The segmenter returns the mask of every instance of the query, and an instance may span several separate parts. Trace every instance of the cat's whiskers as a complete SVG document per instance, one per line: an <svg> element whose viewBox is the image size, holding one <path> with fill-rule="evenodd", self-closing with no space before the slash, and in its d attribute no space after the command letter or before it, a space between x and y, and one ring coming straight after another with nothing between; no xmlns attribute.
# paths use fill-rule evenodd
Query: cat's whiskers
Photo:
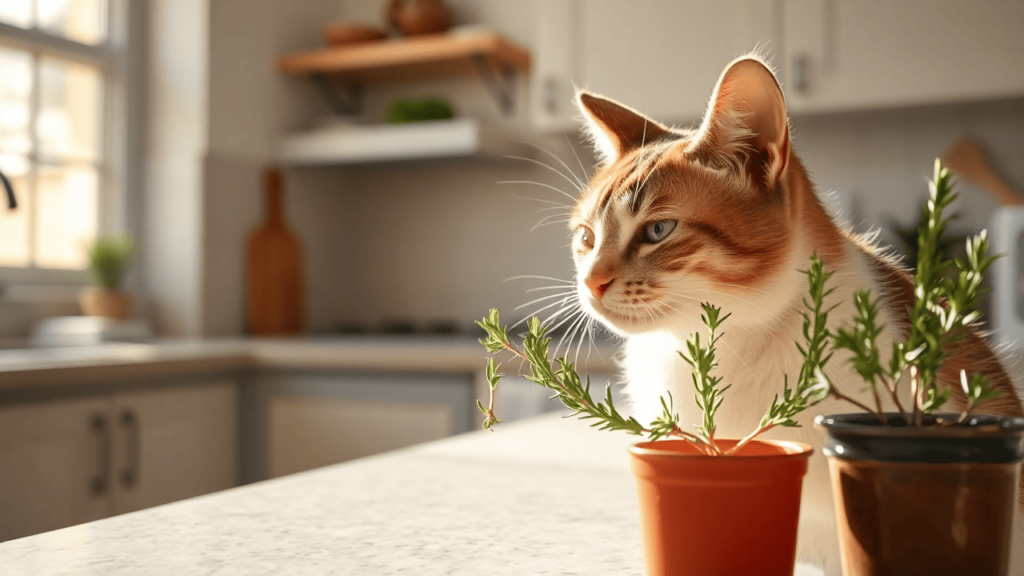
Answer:
<svg viewBox="0 0 1024 576"><path fill-rule="evenodd" d="M547 290L565 289L567 286L547 286L543 287L537 287L525 290L524 293L529 293Z"/></svg>
<svg viewBox="0 0 1024 576"><path fill-rule="evenodd" d="M561 171L545 163L535 159L519 156L506 156L506 158L526 161L540 166L557 174L570 183L570 185L578 191L582 191L584 187L581 182L574 182L571 178Z"/></svg>
<svg viewBox="0 0 1024 576"><path fill-rule="evenodd" d="M557 306L564 306L549 317L549 319L554 319L568 306L570 307L574 305L573 298L575 295L564 296L564 299L546 305L530 314L526 315L509 328L513 328L525 322L530 318L536 316L541 312L547 309ZM545 319L545 323L549 322ZM574 304L578 305L578 302Z"/></svg>
<svg viewBox="0 0 1024 576"><path fill-rule="evenodd" d="M557 214L553 215L550 215L542 219L529 230L532 232L541 227L549 225L569 222L571 219L567 215L561 214Z"/></svg>
<svg viewBox="0 0 1024 576"><path fill-rule="evenodd" d="M499 181L496 183L501 185L516 184L526 184L535 185L556 192L565 196L571 200L575 201L576 198L563 190L555 186L541 182L526 180L508 180L504 181Z"/></svg>
<svg viewBox="0 0 1024 576"><path fill-rule="evenodd" d="M558 156L547 149L535 143L522 141L525 143L543 152L555 160L564 167L569 174L573 177L578 185L577 188L581 191L586 188L585 182L560 158ZM587 174L584 168L583 173L584 180L586 178ZM573 148L573 152L575 156L575 151Z"/></svg>
<svg viewBox="0 0 1024 576"><path fill-rule="evenodd" d="M576 318L569 326L569 327L560 339L554 350L554 356L557 357L557 353L563 343L565 343L567 336L568 338L569 347L571 347L572 336L579 325L585 320L587 316L585 312L581 307L577 314L573 316ZM568 355L568 346L566 352Z"/></svg>
<svg viewBox="0 0 1024 576"><path fill-rule="evenodd" d="M574 291L565 292L552 295L548 295L523 304L516 307L513 311L517 311L523 308L539 302L545 301L550 299L555 298L563 297L563 299L575 293Z"/></svg>
<svg viewBox="0 0 1024 576"><path fill-rule="evenodd" d="M552 281L564 284L571 285L575 285L577 281L557 278L545 276L535 275L520 275L507 278L502 282L506 282L514 280L527 279L536 279Z"/></svg>
<svg viewBox="0 0 1024 576"><path fill-rule="evenodd" d="M569 138L568 134L564 134L565 137L570 149L577 160L584 178L588 177L587 176L587 171L582 162L574 146Z"/></svg>
<svg viewBox="0 0 1024 576"><path fill-rule="evenodd" d="M532 196L526 196L514 193L510 193L511 196L521 199L533 201L555 205L553 206L565 209L571 212L572 208L571 204L567 204L548 199L531 197Z"/></svg>

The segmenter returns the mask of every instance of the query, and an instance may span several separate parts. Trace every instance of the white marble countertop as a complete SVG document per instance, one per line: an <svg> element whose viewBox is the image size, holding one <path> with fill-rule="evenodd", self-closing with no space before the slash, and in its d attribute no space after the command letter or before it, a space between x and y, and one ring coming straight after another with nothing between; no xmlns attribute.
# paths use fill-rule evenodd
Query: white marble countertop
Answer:
<svg viewBox="0 0 1024 576"><path fill-rule="evenodd" d="M321 574L372 575L401 574L431 575L530 574L642 574L642 555L633 480L628 468L628 436L595 431L579 421L550 416L500 427L494 433L476 432L432 443L0 544L0 572L14 574Z"/></svg>
<svg viewBox="0 0 1024 576"><path fill-rule="evenodd" d="M99 575L176 574L203 575L229 574L458 575L642 575L643 561L634 483L626 450L636 437L594 430L579 420L551 415L498 427L494 433L475 432L419 446L0 544L2 573ZM798 566L797 575L814 575L816 571Z"/></svg>

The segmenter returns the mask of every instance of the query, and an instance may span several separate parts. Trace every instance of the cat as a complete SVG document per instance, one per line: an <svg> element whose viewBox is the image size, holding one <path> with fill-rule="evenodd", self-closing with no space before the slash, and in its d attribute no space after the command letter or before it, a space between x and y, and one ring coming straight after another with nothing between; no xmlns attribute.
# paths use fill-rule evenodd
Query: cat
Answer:
<svg viewBox="0 0 1024 576"><path fill-rule="evenodd" d="M670 128L608 98L580 90L576 99L599 166L574 206L569 223L576 271L576 290L585 313L624 339L621 365L634 415L645 424L662 414L661 397L671 391L682 422L700 422L700 411L692 401L691 369L677 353L694 332L705 334L700 304L707 301L732 314L720 329L717 375L732 385L716 418L718 438L741 438L754 429L787 375L794 380L803 360L794 342L803 341L801 312L807 291L806 269L814 252L833 273L828 285L836 289L825 305L839 304L829 317L830 328L852 324L854 291L866 288L879 300L879 323L886 326L877 343L882 352L907 334L913 287L907 271L864 238L835 223L824 208L792 147L785 97L773 72L762 58L753 53L731 62L720 76L701 124L695 129ZM798 558L822 567L828 575L841 573L827 460L820 454L825 434L812 427L817 414L857 411L853 406L829 399L796 417L801 428L774 429L764 437L797 440L814 446L816 453L804 482ZM992 414L1024 416L1020 399L996 355L973 328L955 347L940 371L940 380L954 391L948 407L958 411L966 405L959 383L960 368L989 376L1002 394L977 410ZM825 370L836 387L847 395L863 398L864 384L838 352Z"/></svg>

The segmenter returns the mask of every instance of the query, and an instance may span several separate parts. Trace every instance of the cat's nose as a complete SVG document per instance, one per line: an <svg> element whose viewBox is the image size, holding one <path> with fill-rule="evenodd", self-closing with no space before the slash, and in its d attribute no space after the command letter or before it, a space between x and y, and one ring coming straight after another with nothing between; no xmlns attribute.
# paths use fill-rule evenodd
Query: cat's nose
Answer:
<svg viewBox="0 0 1024 576"><path fill-rule="evenodd" d="M592 294L599 300L602 298L609 286L613 283L614 279L604 275L591 273L585 281L585 283Z"/></svg>

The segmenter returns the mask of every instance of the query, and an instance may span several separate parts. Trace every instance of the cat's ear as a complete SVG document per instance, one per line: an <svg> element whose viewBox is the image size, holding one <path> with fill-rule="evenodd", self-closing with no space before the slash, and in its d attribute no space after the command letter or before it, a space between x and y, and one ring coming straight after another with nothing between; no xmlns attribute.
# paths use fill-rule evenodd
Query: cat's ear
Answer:
<svg viewBox="0 0 1024 576"><path fill-rule="evenodd" d="M578 91L577 96L578 106L584 117L584 129L592 141L600 164L604 165L612 163L630 151L636 149L668 132L667 128L626 106L607 98L584 91Z"/></svg>
<svg viewBox="0 0 1024 576"><path fill-rule="evenodd" d="M691 149L696 156L712 164L722 165L745 171L751 183L769 190L774 188L788 167L790 148L790 136L784 95L771 69L758 56L745 56L734 61L723 71L711 99L707 112Z"/></svg>

